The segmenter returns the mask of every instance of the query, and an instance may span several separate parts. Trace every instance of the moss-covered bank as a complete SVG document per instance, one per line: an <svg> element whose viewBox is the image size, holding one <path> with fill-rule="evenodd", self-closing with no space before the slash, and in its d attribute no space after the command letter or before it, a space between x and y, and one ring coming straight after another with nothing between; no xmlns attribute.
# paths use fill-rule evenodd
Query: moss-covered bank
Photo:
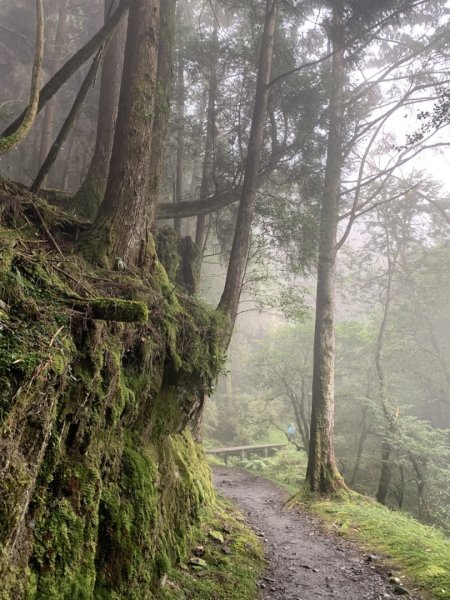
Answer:
<svg viewBox="0 0 450 600"><path fill-rule="evenodd" d="M44 233L31 223L33 199L16 196L0 181L0 581L0 598L59 599L152 599L162 577L188 550L204 507L213 505L214 495L202 449L195 442L192 434L206 393L223 365L219 339L225 326L219 316L186 295L178 294L159 262L145 278L136 273L94 270L74 253L70 254L78 225L45 204L38 205L56 242L68 258L63 258ZM120 319L128 301L137 318L99 321L89 308L98 299L119 298L121 307L109 318Z"/></svg>

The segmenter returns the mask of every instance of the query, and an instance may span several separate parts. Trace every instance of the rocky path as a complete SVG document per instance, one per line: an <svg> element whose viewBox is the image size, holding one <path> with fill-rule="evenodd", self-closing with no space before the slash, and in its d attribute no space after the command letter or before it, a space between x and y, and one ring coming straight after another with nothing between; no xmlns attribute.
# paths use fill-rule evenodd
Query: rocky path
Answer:
<svg viewBox="0 0 450 600"><path fill-rule="evenodd" d="M217 468L214 472L215 485L220 494L233 501L241 510L257 534L264 539L268 565L267 571L260 584L262 599L267 600L314 600L318 599L359 600L380 600L398 598L407 591L397 583L389 583L389 577L378 564L376 558L360 552L351 544L340 538L321 531L319 522L312 516L284 507L286 493L273 483L240 470ZM409 599L420 600L418 596L410 594Z"/></svg>

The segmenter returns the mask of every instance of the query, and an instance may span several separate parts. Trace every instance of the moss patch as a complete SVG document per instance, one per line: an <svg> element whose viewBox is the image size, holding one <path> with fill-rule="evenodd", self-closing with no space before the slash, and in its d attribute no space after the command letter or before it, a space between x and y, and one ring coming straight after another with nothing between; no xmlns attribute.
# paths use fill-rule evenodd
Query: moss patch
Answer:
<svg viewBox="0 0 450 600"><path fill-rule="evenodd" d="M204 452L194 441L189 427L201 407L201 398L212 386L225 360L220 351L222 320L216 313L188 296L177 294L160 262L148 273L119 273L94 268L74 253L62 259L26 214L29 204L25 195L21 202L6 203L0 215L0 248L4 249L0 264L0 455L0 578L2 582L0 598L20 597L39 600L153 598L160 579L189 553L194 537L202 527L202 517L215 500ZM76 229L66 215L40 201L38 206L59 244L64 247L68 233ZM98 301L102 310L114 309L111 319L84 308Z"/></svg>

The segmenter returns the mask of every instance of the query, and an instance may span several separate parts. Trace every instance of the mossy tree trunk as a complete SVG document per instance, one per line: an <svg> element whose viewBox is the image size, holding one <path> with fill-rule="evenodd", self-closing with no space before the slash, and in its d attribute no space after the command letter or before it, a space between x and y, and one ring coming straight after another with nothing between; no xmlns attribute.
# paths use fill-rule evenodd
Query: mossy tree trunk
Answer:
<svg viewBox="0 0 450 600"><path fill-rule="evenodd" d="M333 441L334 411L335 320L335 289L337 245L336 240L339 212L339 204L341 181L344 114L343 99L345 79L345 67L343 51L343 7L339 1L334 4L331 32L331 41L335 50L332 60L331 88L329 112L329 127L327 157L321 214L319 241L319 256L316 307L314 349L314 359L310 441L306 482L311 491L329 494L334 492L344 484L337 468Z"/></svg>
<svg viewBox="0 0 450 600"><path fill-rule="evenodd" d="M259 60L256 93L246 162L244 179L231 252L224 289L218 308L228 315L232 329L236 319L241 291L246 268L250 243L251 231L256 201L256 194L260 159L263 143L264 128L267 110L271 72L277 8L277 0L266 0L266 13Z"/></svg>
<svg viewBox="0 0 450 600"><path fill-rule="evenodd" d="M102 65L96 139L94 153L85 177L73 200L73 207L79 215L88 219L94 219L104 196L105 192L114 137L114 131L116 122L122 72L124 48L126 31L126 20L124 14L122 19L112 36L105 53ZM112 0L105 0L105 24L116 3Z"/></svg>
<svg viewBox="0 0 450 600"><path fill-rule="evenodd" d="M119 103L118 115L105 198L93 227L84 240L85 255L92 261L111 267L115 260L119 259L128 266L149 266L154 259L154 250L150 228L153 218L155 199L149 199L152 128L154 116L158 54L160 4L159 0L137 0L130 4L122 81Z"/></svg>
<svg viewBox="0 0 450 600"><path fill-rule="evenodd" d="M217 90L217 70L218 48L218 23L216 15L217 5L217 1L214 7L214 25L212 34L208 82L208 100L206 126L205 145L200 192L200 199L207 197L210 192L211 185L213 180L214 162L215 117L215 110ZM205 235L206 215L202 214L197 217L195 242L202 256L203 255L205 240Z"/></svg>

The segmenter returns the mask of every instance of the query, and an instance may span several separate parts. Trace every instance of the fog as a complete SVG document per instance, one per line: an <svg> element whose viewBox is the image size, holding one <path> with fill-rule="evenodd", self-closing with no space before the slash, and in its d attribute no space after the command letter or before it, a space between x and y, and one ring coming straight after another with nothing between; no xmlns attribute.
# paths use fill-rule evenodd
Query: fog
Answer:
<svg viewBox="0 0 450 600"><path fill-rule="evenodd" d="M389 465L385 504L412 512L424 521L450 530L450 313L447 306L450 293L450 197L448 103L448 5L437 1L411 17L412 22L393 21L385 26L360 14L345 37L346 61L340 108L339 186L336 217L336 361L329 371L335 384L335 446L338 469L348 485L363 494L377 495L385 464ZM331 51L327 32L331 22L328 5L317 8L317 3L280 2L267 113L258 177L256 209L235 334L228 352L228 363L208 403L203 426L204 442L209 446L288 442L292 451L285 460L305 466L310 440L317 268L320 249L322 203L329 165L331 62L338 50ZM158 199L159 205L214 198L223 190L240 190L244 179L264 12L262 2L184 0L178 3L169 126ZM4 130L27 105L34 48L34 15L25 1L4 0L0 7L0 124ZM200 240L201 276L197 293L212 306L219 302L231 252L237 209L231 202L214 212L209 211L200 232L196 217L158 220L159 229L175 226L180 237ZM31 186L86 76L89 60L59 91L38 116L30 134L14 151L0 157L0 176ZM44 82L103 25L104 2L45 2ZM95 152L101 77L99 72L43 186L68 198L79 190ZM62 41L57 39L59 21L65 21ZM256 461L254 468L264 468L264 461Z"/></svg>

